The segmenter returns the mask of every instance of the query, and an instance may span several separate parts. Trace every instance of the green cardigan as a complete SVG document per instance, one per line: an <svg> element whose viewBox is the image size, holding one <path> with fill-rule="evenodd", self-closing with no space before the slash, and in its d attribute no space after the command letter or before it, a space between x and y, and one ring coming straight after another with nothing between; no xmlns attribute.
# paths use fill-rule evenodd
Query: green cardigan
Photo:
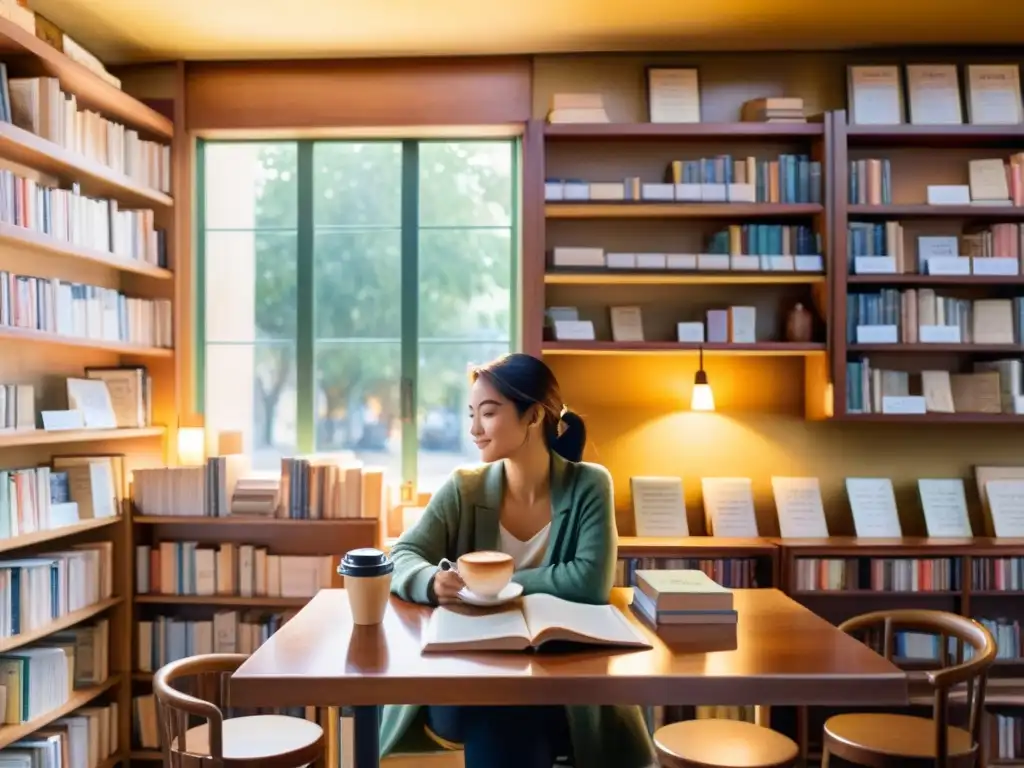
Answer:
<svg viewBox="0 0 1024 768"><path fill-rule="evenodd" d="M611 478L603 467L586 463L570 463L552 453L550 496L552 508L551 532L543 566L516 572L512 579L524 586L524 594L547 593L575 601L596 604L608 602L616 571L617 540ZM435 602L430 586L438 562L445 557L453 560L467 552L499 548L499 519L505 484L504 463L498 463L456 470L432 498L418 523L400 538L391 551L396 566L391 590L403 599L425 605ZM644 768L657 764L651 741L639 706L566 706L574 752L574 768ZM381 756L397 751L437 750L437 745L424 734L422 706L384 706L381 728Z"/></svg>

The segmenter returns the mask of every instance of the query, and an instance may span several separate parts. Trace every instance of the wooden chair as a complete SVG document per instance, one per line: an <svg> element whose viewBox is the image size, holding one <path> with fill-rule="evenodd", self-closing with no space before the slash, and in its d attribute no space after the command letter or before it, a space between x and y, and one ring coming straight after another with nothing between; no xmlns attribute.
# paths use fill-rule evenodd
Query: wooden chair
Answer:
<svg viewBox="0 0 1024 768"><path fill-rule="evenodd" d="M164 666L154 675L153 688L157 703L160 734L167 768L298 768L316 761L324 751L324 735L320 725L303 719L276 715L256 715L225 718L223 711L229 707L227 687L230 676L248 657L242 654L211 654L187 658ZM202 724L189 727L190 718L205 720Z"/></svg>
<svg viewBox="0 0 1024 768"><path fill-rule="evenodd" d="M997 646L989 631L978 622L955 614L940 611L907 609L872 612L849 620L840 625L840 629L851 634L881 631L883 655L892 660L895 632L901 630L930 634L939 638L939 669L924 672L923 677L932 692L933 717L929 718L900 714L851 713L832 716L824 725L822 768L828 768L830 756L835 755L846 761L871 768L974 768L978 763L988 669L996 658ZM968 729L950 726L948 714L951 688L964 687L968 714ZM964 644L974 649L970 659L964 662Z"/></svg>
<svg viewBox="0 0 1024 768"><path fill-rule="evenodd" d="M796 764L799 754L798 745L787 737L764 726L742 721L723 719L701 719L675 723L659 728L654 735L654 742L661 766L665 768L788 768Z"/></svg>

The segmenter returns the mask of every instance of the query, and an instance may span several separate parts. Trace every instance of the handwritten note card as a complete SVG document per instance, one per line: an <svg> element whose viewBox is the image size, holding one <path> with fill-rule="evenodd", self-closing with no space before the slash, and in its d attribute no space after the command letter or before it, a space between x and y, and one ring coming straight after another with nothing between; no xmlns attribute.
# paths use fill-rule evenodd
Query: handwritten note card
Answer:
<svg viewBox="0 0 1024 768"><path fill-rule="evenodd" d="M779 521L781 536L785 538L825 538L829 536L822 502L818 478L782 477L772 477L771 481Z"/></svg>
<svg viewBox="0 0 1024 768"><path fill-rule="evenodd" d="M891 480L887 478L846 478L847 494L853 516L856 536L866 538L901 538L902 534L894 492Z"/></svg>
<svg viewBox="0 0 1024 768"><path fill-rule="evenodd" d="M1024 481L1018 480L993 480L985 484L994 532L997 537L1024 537Z"/></svg>
<svg viewBox="0 0 1024 768"><path fill-rule="evenodd" d="M918 486L929 537L969 537L973 536L968 517L965 493L962 479L919 479Z"/></svg>
<svg viewBox="0 0 1024 768"><path fill-rule="evenodd" d="M630 483L637 537L682 537L689 536L682 481L680 478L662 477L632 477Z"/></svg>
<svg viewBox="0 0 1024 768"><path fill-rule="evenodd" d="M751 482L750 478L702 478L703 501L707 523L711 534L717 537L750 538L759 536L757 526L752 494Z"/></svg>

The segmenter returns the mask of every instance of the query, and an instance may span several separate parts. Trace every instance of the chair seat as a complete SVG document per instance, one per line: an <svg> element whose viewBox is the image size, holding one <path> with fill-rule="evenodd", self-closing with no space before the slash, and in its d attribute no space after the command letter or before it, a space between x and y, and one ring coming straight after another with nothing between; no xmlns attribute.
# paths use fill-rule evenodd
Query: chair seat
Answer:
<svg viewBox="0 0 1024 768"><path fill-rule="evenodd" d="M936 755L935 722L931 719L902 714L874 713L852 713L833 716L826 721L824 728L826 743L832 753L844 759L853 759L857 752L897 758L914 759L934 759ZM969 758L975 750L970 733L964 729L950 726L948 730L948 751L951 758Z"/></svg>
<svg viewBox="0 0 1024 768"><path fill-rule="evenodd" d="M295 717L276 715L256 715L223 720L223 756L225 761L249 761L274 760L275 764L300 766L314 761L323 750L323 732L320 726L313 722ZM205 723L188 730L185 735L185 752L192 755L210 755L209 725Z"/></svg>
<svg viewBox="0 0 1024 768"><path fill-rule="evenodd" d="M658 729L654 735L655 746L662 764L667 768L781 768L792 765L797 759L800 750L796 743L782 734L748 722L723 719L702 719L675 723Z"/></svg>

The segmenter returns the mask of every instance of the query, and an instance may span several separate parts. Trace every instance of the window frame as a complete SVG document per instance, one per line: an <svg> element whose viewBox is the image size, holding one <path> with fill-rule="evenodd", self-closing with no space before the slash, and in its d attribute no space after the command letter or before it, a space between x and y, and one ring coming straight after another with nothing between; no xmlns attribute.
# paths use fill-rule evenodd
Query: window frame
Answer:
<svg viewBox="0 0 1024 768"><path fill-rule="evenodd" d="M522 138L465 138L419 139L398 137L365 139L197 139L195 179L195 261L193 293L194 341L193 387L196 413L205 415L207 338L206 329L206 258L208 229L206 219L206 149L209 145L247 143L296 145L297 160L297 202L296 258L297 306L295 347L296 359L296 454L311 453L316 450L316 337L315 292L314 147L321 143L400 143L402 156L400 240L401 244L401 374L399 383L401 423L401 478L405 496L418 487L419 418L418 386L419 376L419 247L421 232L432 230L472 230L473 226L421 226L419 201L420 181L420 146L433 143L509 143L511 186L510 237L509 348L512 352L522 348L520 289L522 255L521 198ZM506 230L505 226L477 227L481 229Z"/></svg>

